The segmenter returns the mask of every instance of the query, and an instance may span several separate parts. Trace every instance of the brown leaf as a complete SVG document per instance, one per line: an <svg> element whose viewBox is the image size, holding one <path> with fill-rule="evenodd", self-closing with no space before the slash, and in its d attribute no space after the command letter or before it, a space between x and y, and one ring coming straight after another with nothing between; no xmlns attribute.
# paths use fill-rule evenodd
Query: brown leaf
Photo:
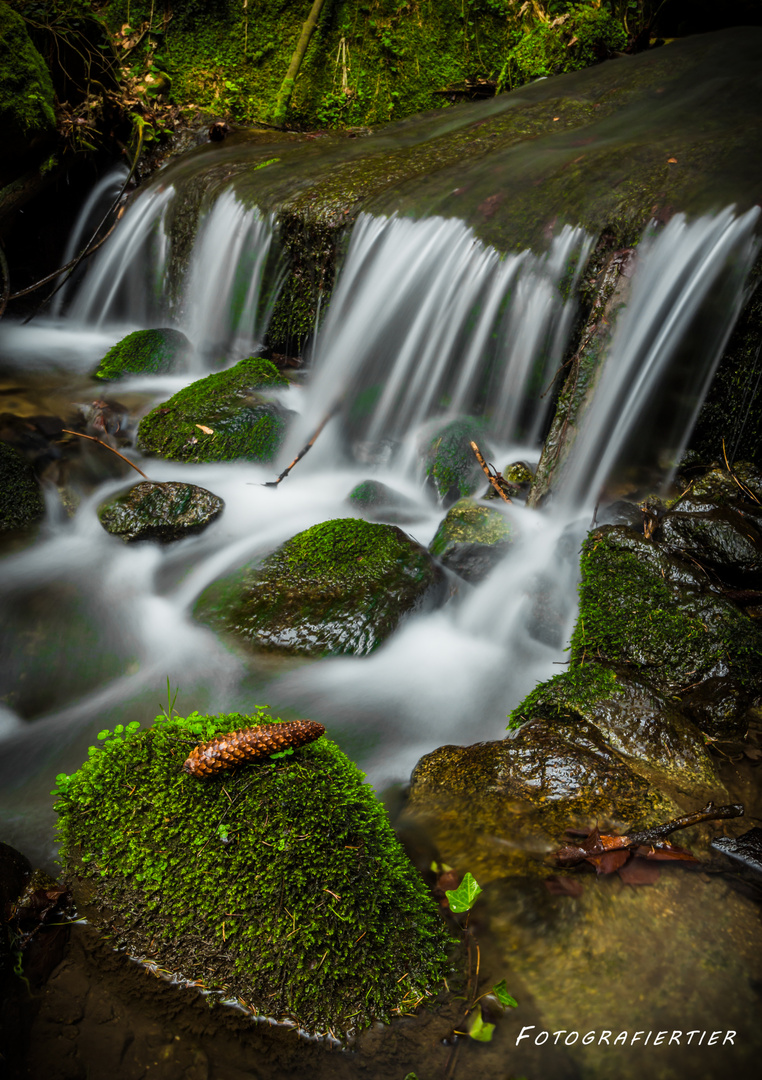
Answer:
<svg viewBox="0 0 762 1080"><path fill-rule="evenodd" d="M635 856L619 869L619 875L622 881L629 885L635 886L655 884L660 875L660 868L654 863Z"/></svg>
<svg viewBox="0 0 762 1080"><path fill-rule="evenodd" d="M544 883L546 888L551 895L568 896L576 898L582 895L584 888L582 884L577 878L567 876L559 878L554 877L546 879Z"/></svg>
<svg viewBox="0 0 762 1080"><path fill-rule="evenodd" d="M639 857L650 860L675 860L697 862L698 860L688 851L664 841L658 846L653 846L649 847L641 846L637 848L636 853Z"/></svg>
<svg viewBox="0 0 762 1080"><path fill-rule="evenodd" d="M630 858L630 852L626 850L611 850L599 856L591 856L587 860L595 865L598 874L610 874L615 872L621 868Z"/></svg>

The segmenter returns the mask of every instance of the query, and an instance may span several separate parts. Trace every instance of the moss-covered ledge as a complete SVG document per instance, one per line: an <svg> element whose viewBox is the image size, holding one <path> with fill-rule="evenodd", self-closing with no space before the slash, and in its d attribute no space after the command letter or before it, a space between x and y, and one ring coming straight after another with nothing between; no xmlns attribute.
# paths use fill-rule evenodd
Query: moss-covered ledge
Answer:
<svg viewBox="0 0 762 1080"><path fill-rule="evenodd" d="M293 1021L306 1030L340 1035L375 1021L408 1014L437 991L447 970L447 935L427 890L397 841L382 807L356 767L325 737L280 757L251 762L202 781L182 773L182 763L194 745L217 734L273 721L262 709L255 715L160 717L144 731L136 724L102 735L101 744L75 774L56 778L62 862L69 880L74 880L80 908L89 920L135 954L240 1001L256 1013Z"/></svg>

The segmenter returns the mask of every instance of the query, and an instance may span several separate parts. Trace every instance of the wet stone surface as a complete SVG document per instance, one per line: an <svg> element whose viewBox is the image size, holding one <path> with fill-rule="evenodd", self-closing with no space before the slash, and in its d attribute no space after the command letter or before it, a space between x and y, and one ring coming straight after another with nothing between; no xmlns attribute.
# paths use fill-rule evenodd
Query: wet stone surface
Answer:
<svg viewBox="0 0 762 1080"><path fill-rule="evenodd" d="M429 547L431 554L440 559L443 564L468 581L474 583L482 581L500 561L510 548L515 538L515 530L503 514L492 505L481 504L475 499L468 498L460 500L451 507L438 529Z"/></svg>
<svg viewBox="0 0 762 1080"><path fill-rule="evenodd" d="M204 488L179 482L156 483L147 481L135 485L127 491L102 503L98 509L99 519L105 530L127 542L150 540L169 543L203 530L223 512L224 501Z"/></svg>

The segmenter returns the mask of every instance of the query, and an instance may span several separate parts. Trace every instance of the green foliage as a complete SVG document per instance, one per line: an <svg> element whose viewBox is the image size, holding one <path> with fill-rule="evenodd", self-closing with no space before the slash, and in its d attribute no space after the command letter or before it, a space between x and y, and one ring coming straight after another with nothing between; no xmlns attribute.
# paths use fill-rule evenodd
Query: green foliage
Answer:
<svg viewBox="0 0 762 1080"><path fill-rule="evenodd" d="M4 442L0 441L0 531L20 529L28 527L44 514L44 500L32 466L16 449Z"/></svg>
<svg viewBox="0 0 762 1080"><path fill-rule="evenodd" d="M190 348L190 343L187 337L179 331L171 329L148 329L134 331L122 339L110 349L100 362L94 374L95 378L103 380L115 380L130 374L165 374L177 371Z"/></svg>
<svg viewBox="0 0 762 1080"><path fill-rule="evenodd" d="M161 965L240 998L265 1015L290 1016L309 1030L341 1032L412 1010L437 988L447 967L446 936L432 900L398 843L382 807L354 765L325 736L285 758L255 762L201 781L182 772L180 766L195 744L223 733L273 720L262 707L253 715L157 717L152 727L141 730L132 725L106 733L74 776L57 776L57 802L62 857L67 870L96 885L97 900L87 916L100 925L113 927L113 912L119 912L119 940L136 954L150 954Z"/></svg>
<svg viewBox="0 0 762 1080"><path fill-rule="evenodd" d="M518 1007L518 1002L513 996L508 993L506 981L504 978L492 988L492 993L503 1007Z"/></svg>
<svg viewBox="0 0 762 1080"><path fill-rule="evenodd" d="M471 910L482 890L469 871L467 872L459 886L454 890L447 890L446 894L451 910L455 913L463 913Z"/></svg>
<svg viewBox="0 0 762 1080"><path fill-rule="evenodd" d="M252 357L242 361L230 369L210 375L181 390L166 402L156 407L141 421L138 431L138 446L147 453L160 455L171 460L189 461L244 460L270 461L276 452L284 435L286 413L262 395L268 391L287 387L288 383L270 361ZM213 434L206 433L199 425L210 428Z"/></svg>
<svg viewBox="0 0 762 1080"><path fill-rule="evenodd" d="M599 664L587 662L581 666L572 667L537 686L510 715L508 729L514 729L536 716L548 718L559 717L565 718L584 715L584 709L598 700L611 697L620 692L615 672Z"/></svg>
<svg viewBox="0 0 762 1080"><path fill-rule="evenodd" d="M479 1006L473 1012L470 1019L468 1033L471 1038L477 1041L484 1042L491 1042L495 1028L494 1024L485 1022L482 1015L481 1007Z"/></svg>
<svg viewBox="0 0 762 1080"><path fill-rule="evenodd" d="M26 152L33 139L52 134L55 128L54 93L51 77L43 58L32 43L22 18L5 3L0 1L0 130L2 137L0 148L0 160L8 159Z"/></svg>

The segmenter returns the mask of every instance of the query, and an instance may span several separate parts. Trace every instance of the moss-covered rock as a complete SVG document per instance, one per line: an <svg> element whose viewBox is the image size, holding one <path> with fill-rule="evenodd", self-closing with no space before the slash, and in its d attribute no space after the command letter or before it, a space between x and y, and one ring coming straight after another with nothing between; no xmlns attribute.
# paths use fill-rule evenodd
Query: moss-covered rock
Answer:
<svg viewBox="0 0 762 1080"><path fill-rule="evenodd" d="M98 507L98 517L105 530L127 542L142 540L156 540L163 543L168 543L201 531L219 516L224 508L224 501L205 489L194 485L175 482L158 483L144 481L105 501Z"/></svg>
<svg viewBox="0 0 762 1080"><path fill-rule="evenodd" d="M420 877L404 855L382 807L356 767L325 737L278 760L264 759L201 781L181 772L184 756L202 739L272 720L260 711L254 716L159 718L148 730L116 729L72 777L59 776L57 803L64 865L70 878L77 878L79 910L133 953L242 1001L256 1013L291 1020L307 1030L339 1033L408 1012L438 987L446 970L446 935Z"/></svg>
<svg viewBox="0 0 762 1080"><path fill-rule="evenodd" d="M173 373L181 369L191 347L190 341L182 332L169 328L160 328L134 331L113 346L102 359L94 373L95 378L103 380L114 380L130 375Z"/></svg>
<svg viewBox="0 0 762 1080"><path fill-rule="evenodd" d="M211 585L200 597L195 610L196 616L215 628L231 632L260 647L305 654L345 653L368 654L395 630L403 616L443 599L443 575L426 550L395 526L371 523L356 519L338 519L318 524L290 539L257 568L247 567Z"/></svg>
<svg viewBox="0 0 762 1080"><path fill-rule="evenodd" d="M22 17L0 0L0 161L10 160L24 153L35 140L49 136L55 132L54 93L51 77L42 57L31 41Z"/></svg>
<svg viewBox="0 0 762 1080"><path fill-rule="evenodd" d="M240 459L265 462L271 461L281 443L290 413L268 397L267 392L287 387L288 383L270 361L250 357L230 369L210 375L181 390L166 402L153 409L139 424L137 443L142 451L178 461L203 462Z"/></svg>
<svg viewBox="0 0 762 1080"><path fill-rule="evenodd" d="M502 513L493 506L480 503L471 497L460 500L452 506L438 528L429 548L430 552L452 570L468 581L475 582L483 580L506 553L515 539L515 529Z"/></svg>
<svg viewBox="0 0 762 1080"><path fill-rule="evenodd" d="M470 443L475 440L485 458L492 454L485 440L484 425L478 421L468 418L459 418L439 427L424 446L422 454L427 484L434 489L443 506L448 506L460 499L475 493L484 476Z"/></svg>
<svg viewBox="0 0 762 1080"><path fill-rule="evenodd" d="M668 554L659 545L623 527L605 527L590 534L583 547L581 559L580 614L572 639L571 665L577 667L593 659L609 665L626 665L666 695L678 698L686 715L711 736L742 729L746 712L762 684L762 631L733 603L710 589L701 571Z"/></svg>
<svg viewBox="0 0 762 1080"><path fill-rule="evenodd" d="M11 446L0 440L0 531L25 528L40 518L44 512L44 502L40 488L31 464Z"/></svg>
<svg viewBox="0 0 762 1080"><path fill-rule="evenodd" d="M369 479L356 485L347 498L347 502L356 510L375 520L382 520L400 523L410 519L419 512L415 502L399 492L377 480Z"/></svg>

